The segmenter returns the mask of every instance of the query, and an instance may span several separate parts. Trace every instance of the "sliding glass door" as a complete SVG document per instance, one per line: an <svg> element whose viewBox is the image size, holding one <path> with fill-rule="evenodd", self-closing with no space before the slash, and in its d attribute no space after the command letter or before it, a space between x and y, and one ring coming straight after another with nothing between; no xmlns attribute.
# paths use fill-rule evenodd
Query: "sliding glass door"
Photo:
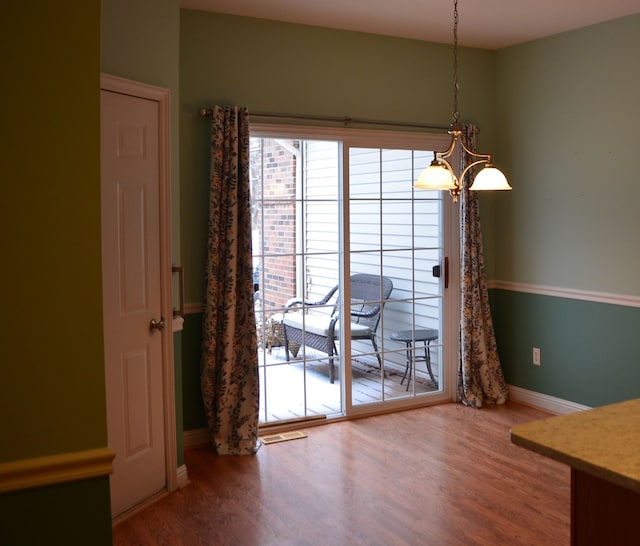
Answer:
<svg viewBox="0 0 640 546"><path fill-rule="evenodd" d="M380 411L380 405L394 409L452 396L446 363L448 298L450 290L445 290L445 265L451 241L449 198L439 192L418 192L411 188L420 171L431 161L432 149L447 142L440 136L334 130L261 126L252 128L252 178L254 283L260 357L261 401L261 423L268 423Z"/></svg>

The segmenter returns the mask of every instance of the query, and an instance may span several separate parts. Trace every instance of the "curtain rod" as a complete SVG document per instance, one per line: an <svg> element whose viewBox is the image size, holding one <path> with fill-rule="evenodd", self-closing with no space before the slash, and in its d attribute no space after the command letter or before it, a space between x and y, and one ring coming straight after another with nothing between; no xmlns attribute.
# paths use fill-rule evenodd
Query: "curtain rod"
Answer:
<svg viewBox="0 0 640 546"><path fill-rule="evenodd" d="M249 113L249 118L266 118L287 120L310 121L341 123L347 127L353 124L364 125L393 126L391 127L404 127L418 129L447 130L451 127L442 125L426 124L403 122L394 122L344 117L345 118L326 116L311 116L291 114L255 113ZM200 108L199 113L201 117L207 117L213 115L213 109L207 108Z"/></svg>

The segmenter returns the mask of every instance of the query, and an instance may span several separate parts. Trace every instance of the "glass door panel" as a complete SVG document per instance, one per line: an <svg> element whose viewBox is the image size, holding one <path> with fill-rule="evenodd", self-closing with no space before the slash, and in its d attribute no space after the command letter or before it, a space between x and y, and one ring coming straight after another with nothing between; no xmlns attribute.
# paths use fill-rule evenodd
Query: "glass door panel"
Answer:
<svg viewBox="0 0 640 546"><path fill-rule="evenodd" d="M338 350L331 359L312 338L313 326L332 315L336 302L336 296L322 305L310 304L319 301L339 283L340 259L340 213L341 193L339 162L339 143L335 141L314 141L298 139L253 137L251 141L251 182L255 302L259 352L260 394L260 420L262 424L320 417L343 412L342 392L340 388ZM284 318L300 320L299 337L290 340L285 348ZM332 361L338 380L330 381L330 365Z"/></svg>
<svg viewBox="0 0 640 546"><path fill-rule="evenodd" d="M441 277L434 277L434 268L443 262L442 211L441 192L414 192L411 187L420 170L429 164L430 153L411 150L349 147L349 204L348 227L349 238L348 267L351 275L365 272L393 282L393 290L386 300L380 295L381 315L373 336L375 343L352 341L347 367L351 367L351 406L382 403L441 392L442 358L441 343L443 290Z"/></svg>

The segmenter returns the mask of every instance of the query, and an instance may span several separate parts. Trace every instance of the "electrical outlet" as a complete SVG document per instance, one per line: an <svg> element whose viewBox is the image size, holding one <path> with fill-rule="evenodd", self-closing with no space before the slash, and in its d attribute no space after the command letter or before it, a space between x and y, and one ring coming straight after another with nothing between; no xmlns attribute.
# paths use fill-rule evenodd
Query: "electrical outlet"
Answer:
<svg viewBox="0 0 640 546"><path fill-rule="evenodd" d="M532 357L533 365L538 366L542 365L541 364L541 356L540 349L541 348L533 347L532 353Z"/></svg>

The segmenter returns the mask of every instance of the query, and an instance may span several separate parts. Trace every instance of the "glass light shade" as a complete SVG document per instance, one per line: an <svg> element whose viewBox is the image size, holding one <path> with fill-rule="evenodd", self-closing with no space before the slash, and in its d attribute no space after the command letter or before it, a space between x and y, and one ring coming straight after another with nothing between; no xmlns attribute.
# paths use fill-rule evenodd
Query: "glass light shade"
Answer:
<svg viewBox="0 0 640 546"><path fill-rule="evenodd" d="M510 190L512 189L503 173L498 169L492 166L486 166L479 172L470 188L471 191L492 190Z"/></svg>
<svg viewBox="0 0 640 546"><path fill-rule="evenodd" d="M456 186L451 172L443 166L434 161L430 166L423 170L414 186L415 189L432 190L450 190L455 188Z"/></svg>

